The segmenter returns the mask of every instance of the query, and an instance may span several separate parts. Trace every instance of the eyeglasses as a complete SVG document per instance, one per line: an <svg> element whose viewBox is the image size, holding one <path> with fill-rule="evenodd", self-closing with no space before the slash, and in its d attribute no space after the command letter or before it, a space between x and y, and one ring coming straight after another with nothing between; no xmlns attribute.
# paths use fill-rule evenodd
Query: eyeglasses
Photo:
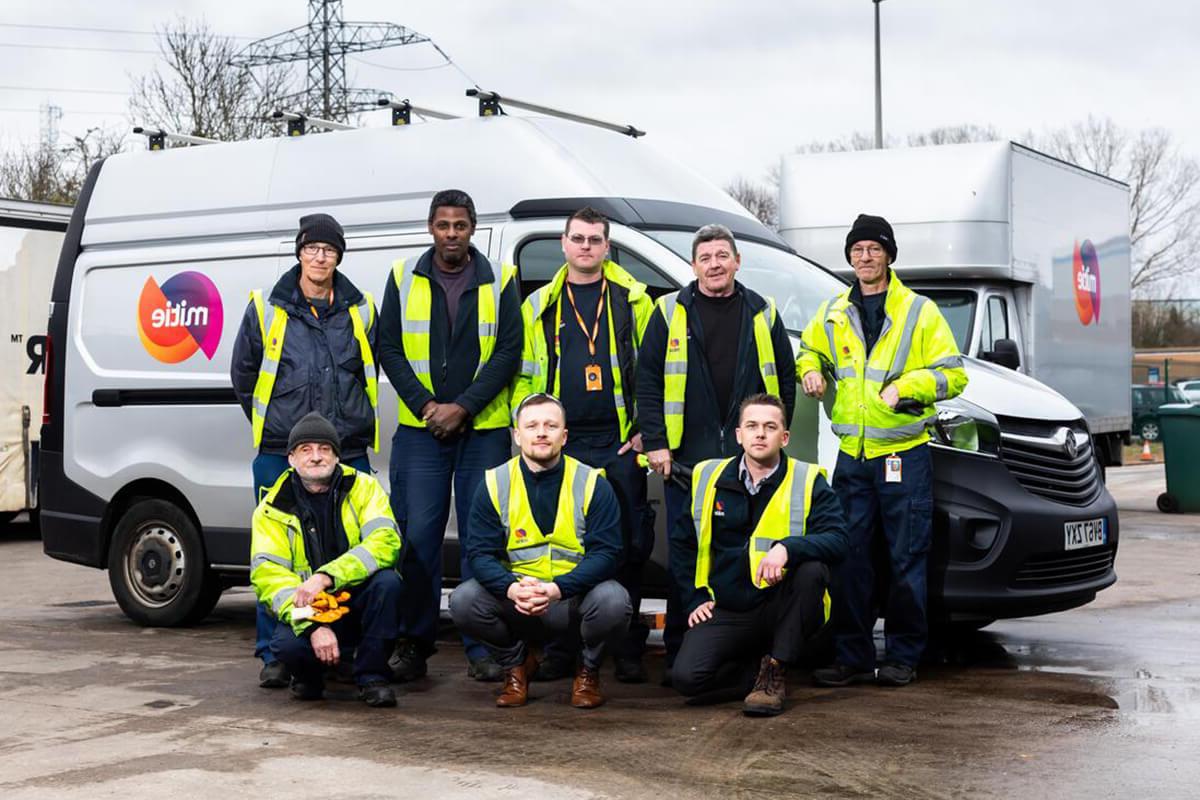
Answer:
<svg viewBox="0 0 1200 800"><path fill-rule="evenodd" d="M884 254L884 249L877 245L872 245L868 246L856 246L850 249L850 254L852 258L857 258L866 255L873 257L878 257Z"/></svg>
<svg viewBox="0 0 1200 800"><path fill-rule="evenodd" d="M318 244L306 244L302 246L301 251L308 256L315 256L320 254L330 258L336 258L338 255L338 250L334 247Z"/></svg>
<svg viewBox="0 0 1200 800"><path fill-rule="evenodd" d="M598 235L588 236L584 236L580 234L569 235L568 239L571 243L577 246L581 246L586 243L594 247L599 247L605 244L605 237Z"/></svg>

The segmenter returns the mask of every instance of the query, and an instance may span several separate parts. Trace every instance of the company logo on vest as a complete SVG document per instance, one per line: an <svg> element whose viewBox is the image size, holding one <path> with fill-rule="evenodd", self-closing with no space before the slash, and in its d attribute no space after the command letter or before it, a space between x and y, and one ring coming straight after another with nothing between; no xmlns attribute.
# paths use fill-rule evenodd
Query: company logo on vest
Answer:
<svg viewBox="0 0 1200 800"><path fill-rule="evenodd" d="M176 363L186 360L200 349L210 361L218 346L223 328L223 308L218 289L207 276L195 271L184 271L173 276L159 286L152 275L146 280L139 299L138 310L138 332L143 345L149 354L158 360L167 363Z"/></svg>
<svg viewBox="0 0 1200 800"><path fill-rule="evenodd" d="M1099 322L1101 297L1100 296L1100 274L1096 249L1090 240L1075 243L1073 261L1074 293L1076 310L1081 323L1086 325Z"/></svg>

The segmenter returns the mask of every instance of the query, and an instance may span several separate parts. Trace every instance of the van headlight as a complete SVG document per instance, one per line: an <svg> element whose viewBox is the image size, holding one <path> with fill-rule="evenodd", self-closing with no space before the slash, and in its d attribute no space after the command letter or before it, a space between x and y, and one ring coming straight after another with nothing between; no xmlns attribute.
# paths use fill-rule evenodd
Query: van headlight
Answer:
<svg viewBox="0 0 1200 800"><path fill-rule="evenodd" d="M998 457L1000 453L1000 430L995 416L981 407L959 398L936 403L936 413L928 428L934 444L963 451Z"/></svg>

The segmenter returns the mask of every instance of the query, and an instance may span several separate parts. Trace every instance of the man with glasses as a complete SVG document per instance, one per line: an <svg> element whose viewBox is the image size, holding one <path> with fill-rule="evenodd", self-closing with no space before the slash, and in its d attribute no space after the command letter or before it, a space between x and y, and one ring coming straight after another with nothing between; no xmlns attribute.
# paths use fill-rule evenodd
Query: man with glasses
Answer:
<svg viewBox="0 0 1200 800"><path fill-rule="evenodd" d="M732 232L723 225L713 224L698 229L692 243L692 267L697 279L678 292L661 297L647 327L639 357L637 395L639 422L650 468L669 479L675 462L689 467L704 459L740 456L742 451L736 436L740 403L748 396L764 392L782 398L786 426L790 426L795 400L794 356L791 343L772 299L761 296L734 279L741 262ZM668 603L665 637L668 667L672 664L685 628L681 605L682 592L690 593L691 586L675 586ZM688 490L670 481L666 482L667 530L673 531L687 508Z"/></svg>
<svg viewBox="0 0 1200 800"><path fill-rule="evenodd" d="M825 687L868 682L901 687L911 682L927 641L926 595L927 559L932 527L932 467L926 428L936 412L934 402L959 395L968 381L955 339L937 304L903 286L892 267L898 253L892 227L883 217L859 214L845 240L845 255L857 278L850 288L822 304L803 332L796 368L806 394L821 398L828 378L836 382L836 396L830 415L833 431L840 437L840 449L832 483L847 515L850 552L835 573L833 587L834 665L814 671L814 682ZM873 551L881 538L890 575L887 591L884 664L876 671Z"/></svg>
<svg viewBox="0 0 1200 800"><path fill-rule="evenodd" d="M548 284L531 294L521 307L525 334L521 368L514 387L513 402L516 407L529 393L550 392L562 399L570 436L563 451L569 456L592 467L603 469L620 505L625 561L618 579L629 593L634 611L633 624L615 652L616 677L621 682L640 683L647 679L642 657L649 629L638 621L642 572L653 546L653 522L647 502L646 476L635 460L643 448L637 426L634 385L637 350L654 305L645 286L609 258L609 221L595 209L586 206L569 216L560 242L566 261ZM550 680L570 675L574 669L572 649L555 642L548 647L535 679Z"/></svg>
<svg viewBox="0 0 1200 800"><path fill-rule="evenodd" d="M398 395L399 424L392 442L390 475L393 510L405 536L406 552L402 567L406 596L403 623L404 636L390 662L397 681L413 681L427 674L427 658L434 652L441 598L442 550L453 488L459 539L466 536L471 499L485 471L509 459L510 385L518 367L522 345L520 302L514 268L495 265L470 243L477 220L472 198L460 190L443 190L432 196L427 224L434 245L415 260L396 260L386 287L381 314L380 361ZM499 681L502 671L482 645L464 637L469 675L479 680ZM470 564L462 557L462 578L471 578Z"/></svg>
<svg viewBox="0 0 1200 800"><path fill-rule="evenodd" d="M267 297L261 289L253 291L234 344L230 369L233 388L252 427L253 443L258 452L252 466L255 504L288 468L287 446L290 430L307 414L316 410L335 427L341 442L341 460L347 466L370 473L367 448L378 450L378 432L375 304L370 294L362 292L337 269L347 248L342 227L331 215L318 213L301 216L294 246L298 263L278 280ZM288 671L269 650L276 622L261 602L257 610L256 654L264 664L258 680L264 688L282 688L288 685Z"/></svg>

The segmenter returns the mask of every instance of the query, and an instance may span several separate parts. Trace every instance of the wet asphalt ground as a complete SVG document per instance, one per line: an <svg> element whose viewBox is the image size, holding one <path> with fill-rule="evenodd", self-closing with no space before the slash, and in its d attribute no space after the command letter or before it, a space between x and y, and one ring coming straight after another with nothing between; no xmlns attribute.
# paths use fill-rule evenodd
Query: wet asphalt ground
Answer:
<svg viewBox="0 0 1200 800"><path fill-rule="evenodd" d="M624 686L605 676L609 705L586 713L566 706L569 681L533 685L534 702L522 710L499 710L492 705L493 686L467 680L461 648L449 637L431 663L429 678L401 688L398 709L371 710L351 698L352 687L334 685L325 702L301 703L256 686L252 597L246 589L228 592L208 621L192 629L142 629L125 620L112 600L105 573L49 560L27 526L16 524L0 534L0 559L5 595L0 618L0 799L253 797L652 798L890 797L1189 798L1200 796L1200 515L1162 516L1153 503L1164 482L1161 464L1109 470L1109 486L1122 508L1117 584L1086 607L1040 618L1002 621L951 646L943 664L922 669L918 682L907 688L816 689L802 672L789 677L789 711L774 719L745 719L738 704L693 708L659 685ZM661 656L653 656L651 673L661 673Z"/></svg>

